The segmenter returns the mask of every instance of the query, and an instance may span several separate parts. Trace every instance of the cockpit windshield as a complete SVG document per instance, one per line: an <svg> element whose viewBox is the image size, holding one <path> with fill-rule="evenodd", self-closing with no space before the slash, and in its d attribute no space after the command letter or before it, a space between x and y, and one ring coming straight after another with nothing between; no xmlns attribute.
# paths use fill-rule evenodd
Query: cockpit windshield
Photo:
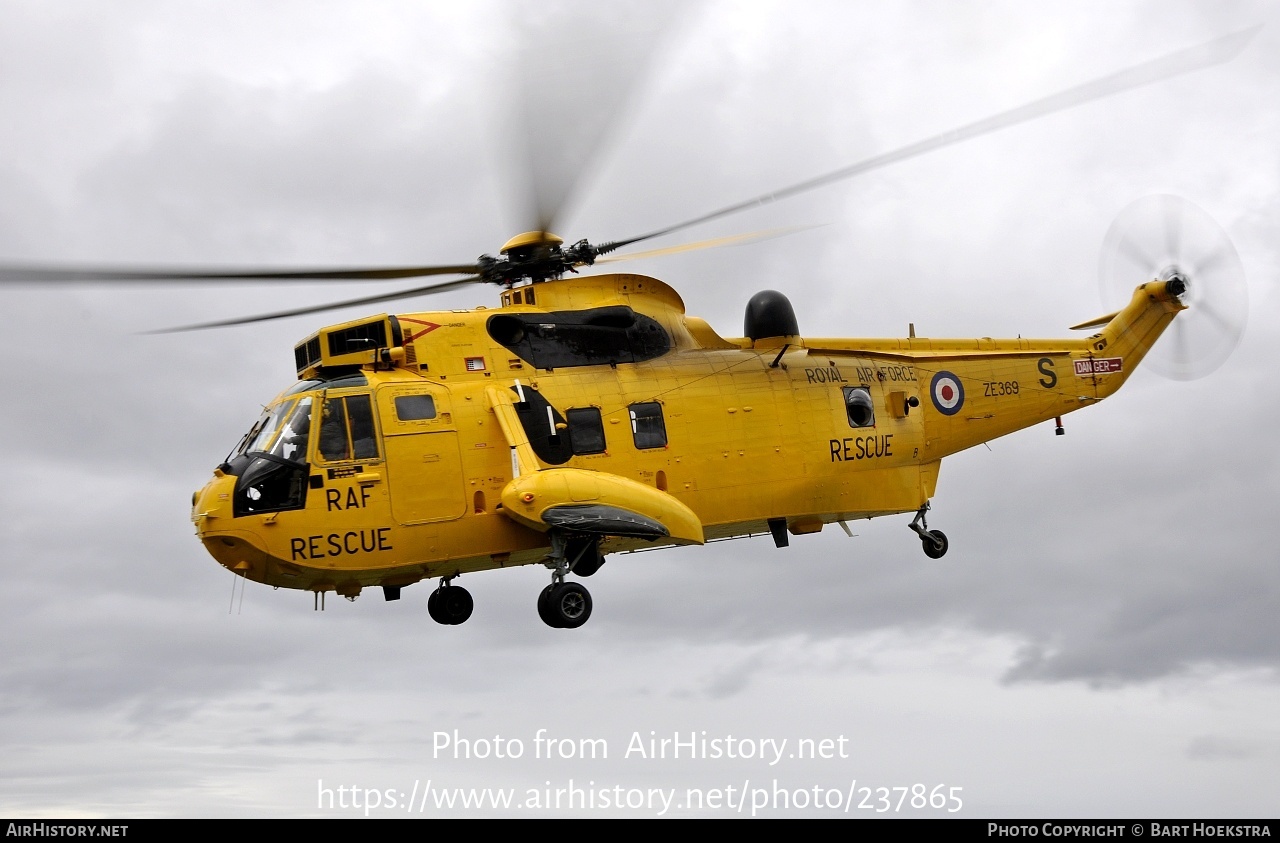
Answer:
<svg viewBox="0 0 1280 843"><path fill-rule="evenodd" d="M312 397L304 397L299 400L268 452L282 458L301 463L306 461L311 422Z"/></svg>
<svg viewBox="0 0 1280 843"><path fill-rule="evenodd" d="M240 442L229 457L228 461L233 457L238 456L251 450L261 451L268 447L286 414L291 409L293 401L283 403L272 409L266 410Z"/></svg>
<svg viewBox="0 0 1280 843"><path fill-rule="evenodd" d="M309 466L307 462L313 400L310 395L295 399L289 399L268 410L242 440L235 452L219 469L237 477L233 495L233 511L235 517L304 508L308 484Z"/></svg>
<svg viewBox="0 0 1280 843"><path fill-rule="evenodd" d="M304 397L296 402L288 400L264 412L259 419L228 458L228 462L234 457L255 452L264 452L295 462L305 462L310 429L312 397Z"/></svg>

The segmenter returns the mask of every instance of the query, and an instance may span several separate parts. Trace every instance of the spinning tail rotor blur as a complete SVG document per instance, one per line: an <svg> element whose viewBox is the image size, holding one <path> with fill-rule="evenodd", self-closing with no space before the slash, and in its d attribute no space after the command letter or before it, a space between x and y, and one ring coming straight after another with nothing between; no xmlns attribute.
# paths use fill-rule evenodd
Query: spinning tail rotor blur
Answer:
<svg viewBox="0 0 1280 843"><path fill-rule="evenodd" d="M1243 335L1248 315L1248 295L1243 265L1228 235L1206 212L1186 199L1171 195L1152 195L1133 202L1117 216L1104 240L1099 269L1100 288L1105 302L1123 301L1143 281L1181 279L1186 289L1178 298L1187 308L1171 324L1168 337L1159 342L1145 360L1156 373L1178 380L1193 380L1206 376L1221 367L1236 349Z"/></svg>

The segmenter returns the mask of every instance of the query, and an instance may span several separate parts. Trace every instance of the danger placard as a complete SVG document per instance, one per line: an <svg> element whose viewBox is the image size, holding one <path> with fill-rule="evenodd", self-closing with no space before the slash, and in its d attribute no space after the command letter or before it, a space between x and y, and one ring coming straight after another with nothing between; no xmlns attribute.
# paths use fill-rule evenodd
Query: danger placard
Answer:
<svg viewBox="0 0 1280 843"><path fill-rule="evenodd" d="M1074 361L1075 373L1080 376L1117 373L1122 371L1122 358L1093 358Z"/></svg>

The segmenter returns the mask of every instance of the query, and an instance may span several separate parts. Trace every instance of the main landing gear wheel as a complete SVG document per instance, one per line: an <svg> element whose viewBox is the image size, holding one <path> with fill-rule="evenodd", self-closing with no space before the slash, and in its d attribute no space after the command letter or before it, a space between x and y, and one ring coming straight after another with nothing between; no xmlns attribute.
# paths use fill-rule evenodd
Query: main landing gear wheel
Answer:
<svg viewBox="0 0 1280 843"><path fill-rule="evenodd" d="M430 617L437 622L444 625L457 625L463 623L471 616L474 606L473 598L467 590L459 586L443 585L429 596L427 606Z"/></svg>
<svg viewBox="0 0 1280 843"><path fill-rule="evenodd" d="M948 547L948 542L947 538L943 532L936 530L932 530L921 536L924 554L933 559L938 559L942 557L946 554Z"/></svg>
<svg viewBox="0 0 1280 843"><path fill-rule="evenodd" d="M586 588L577 582L563 582L547 586L540 594L537 603L539 616L549 626L556 628L578 628L589 619L592 609L592 599Z"/></svg>
<svg viewBox="0 0 1280 843"><path fill-rule="evenodd" d="M557 584L553 583L546 586L540 593L537 600L537 608L538 614L542 621L549 626L555 628L559 627L551 613L550 608L549 601L551 593L555 588Z"/></svg>

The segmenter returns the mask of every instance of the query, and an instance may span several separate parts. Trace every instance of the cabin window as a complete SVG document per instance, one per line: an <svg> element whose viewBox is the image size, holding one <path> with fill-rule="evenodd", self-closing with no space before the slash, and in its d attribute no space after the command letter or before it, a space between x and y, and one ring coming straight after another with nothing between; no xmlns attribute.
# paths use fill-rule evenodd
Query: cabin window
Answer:
<svg viewBox="0 0 1280 843"><path fill-rule="evenodd" d="M322 459L332 461L376 459L379 454L369 395L351 395L346 397L327 398L324 402L318 449Z"/></svg>
<svg viewBox="0 0 1280 843"><path fill-rule="evenodd" d="M407 421L431 419L436 417L436 410L433 398L429 395L405 395L394 398L395 411L399 421Z"/></svg>
<svg viewBox="0 0 1280 843"><path fill-rule="evenodd" d="M843 387L843 393L846 412L849 424L854 428L872 427L875 423L873 404L868 387Z"/></svg>
<svg viewBox="0 0 1280 843"><path fill-rule="evenodd" d="M604 452L606 448L605 436L600 409L593 407L587 408L574 408L567 410L566 414L570 435L572 450L575 455L595 454Z"/></svg>
<svg viewBox="0 0 1280 843"><path fill-rule="evenodd" d="M634 440L637 449L647 449L664 447L668 444L661 404L654 402L632 404L629 409Z"/></svg>

